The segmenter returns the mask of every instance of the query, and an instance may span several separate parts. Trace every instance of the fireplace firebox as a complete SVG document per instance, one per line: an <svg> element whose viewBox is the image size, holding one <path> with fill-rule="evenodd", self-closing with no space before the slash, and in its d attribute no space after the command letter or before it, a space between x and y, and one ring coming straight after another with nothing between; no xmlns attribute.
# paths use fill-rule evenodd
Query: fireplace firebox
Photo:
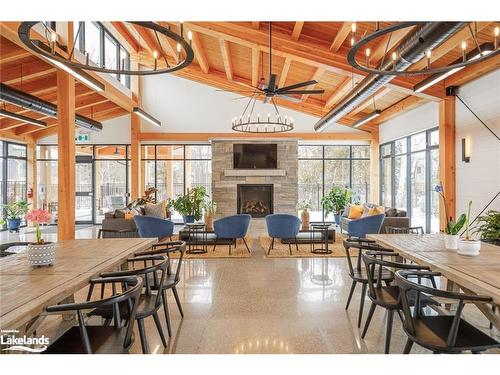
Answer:
<svg viewBox="0 0 500 375"><path fill-rule="evenodd" d="M237 184L237 214L249 214L255 218L262 218L269 214L273 213L273 184Z"/></svg>

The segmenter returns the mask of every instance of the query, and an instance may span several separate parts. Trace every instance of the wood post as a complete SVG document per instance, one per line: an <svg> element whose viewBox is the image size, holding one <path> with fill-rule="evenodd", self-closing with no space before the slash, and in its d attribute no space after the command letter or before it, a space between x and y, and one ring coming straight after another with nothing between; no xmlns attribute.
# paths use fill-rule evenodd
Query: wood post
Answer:
<svg viewBox="0 0 500 375"><path fill-rule="evenodd" d="M27 161L28 179L27 183L28 189L32 189L32 197L27 199L29 204L30 202L32 208L38 208L37 201L37 171L36 150L36 146L35 142L29 142L27 145Z"/></svg>
<svg viewBox="0 0 500 375"><path fill-rule="evenodd" d="M369 201L374 204L380 204L380 160L379 143L379 131L373 131L370 146L370 194Z"/></svg>
<svg viewBox="0 0 500 375"><path fill-rule="evenodd" d="M141 131L141 126L140 117L132 112L131 114L131 140L130 155L131 161L130 165L131 181L131 185L130 192L132 201L140 197L141 193L140 162L141 164L140 151L140 142L139 135ZM131 76L131 83L132 98L139 106L141 102L140 91L140 76ZM136 70L140 67L137 62L133 62L131 68Z"/></svg>
<svg viewBox="0 0 500 375"><path fill-rule="evenodd" d="M58 235L58 241L63 240L74 239L75 233L75 82L73 77L62 70L58 70L57 77L58 133Z"/></svg>
<svg viewBox="0 0 500 375"><path fill-rule="evenodd" d="M455 147L455 97L448 97L439 102L439 140L440 180L443 186L443 191L448 203L448 214L454 221L456 213L456 175L455 156L456 152ZM442 199L440 202L440 229L444 230L446 223L446 211Z"/></svg>

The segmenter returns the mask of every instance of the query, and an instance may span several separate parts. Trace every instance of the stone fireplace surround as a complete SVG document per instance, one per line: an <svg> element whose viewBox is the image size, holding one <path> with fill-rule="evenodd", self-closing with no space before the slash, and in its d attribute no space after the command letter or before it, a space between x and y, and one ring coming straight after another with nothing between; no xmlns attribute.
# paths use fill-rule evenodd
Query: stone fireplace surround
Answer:
<svg viewBox="0 0 500 375"><path fill-rule="evenodd" d="M237 214L237 184L273 184L273 199L274 213L296 214L296 206L298 198L298 139L270 139L215 139L211 141L212 149L212 198L218 204L216 218ZM239 143L277 143L278 169L233 169L233 145ZM252 218L249 234L254 236L266 233L264 218Z"/></svg>

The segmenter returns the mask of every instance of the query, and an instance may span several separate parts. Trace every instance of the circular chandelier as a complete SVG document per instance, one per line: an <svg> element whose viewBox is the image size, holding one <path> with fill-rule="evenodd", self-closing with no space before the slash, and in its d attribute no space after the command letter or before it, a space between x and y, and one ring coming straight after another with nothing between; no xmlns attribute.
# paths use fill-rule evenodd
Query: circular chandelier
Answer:
<svg viewBox="0 0 500 375"><path fill-rule="evenodd" d="M232 130L234 131L248 133L282 133L290 131L294 129L294 120L285 115L284 117L280 114L273 97L270 102L273 104L274 114L269 113L265 116L261 116L260 114L254 115L254 110L255 104L258 98L258 94L254 94L248 102L242 114L232 119Z"/></svg>
<svg viewBox="0 0 500 375"><path fill-rule="evenodd" d="M500 49L498 48L499 28L495 26L494 33L494 38L492 43L484 43L480 45L469 23L468 25L475 47L467 53L467 43L464 39L460 46L460 50L462 57L452 62L452 64L439 67L433 67L431 63L432 50L430 49L422 53L422 57L427 59L425 68L414 70L398 70L398 62L407 63L403 56L399 55L398 50L393 50L389 58L384 55L382 62L379 66L370 66L369 59L371 51L370 48L365 48L369 43L385 37L390 41L393 32L403 29L426 24L426 22L402 22L379 29L356 42L355 34L356 30L356 24L352 23L351 34L351 43L352 47L347 56L347 60L353 68L360 70L369 74L400 76L409 76L435 74L456 71L474 63L480 62L490 58L500 53ZM362 54L365 58L365 63L360 63L356 57Z"/></svg>
<svg viewBox="0 0 500 375"><path fill-rule="evenodd" d="M192 32L188 33L189 42L184 39L182 22L180 28L181 32L180 35L174 32L169 28L161 26L153 22L127 22L152 31L158 44L160 51L153 51L154 67L152 70L132 70L127 68L123 62L116 68L109 68L97 65L90 61L88 53L84 51L85 57L85 61L81 62L74 57L74 46L77 45L78 37L81 28L79 27L73 42L73 50L67 51L68 57L64 57L56 52L57 38L57 34L43 25L49 32L46 36L46 40L31 39L30 34L33 27L42 21L21 22L18 31L18 36L25 46L36 53L52 61L57 64L62 64L67 67L111 74L144 76L148 75L168 73L180 70L188 66L192 61L194 57L194 53L191 44ZM166 54L163 49L159 35L161 35L175 42L177 46L177 63L174 65L169 64L166 58ZM166 66L165 68L158 69L157 62L159 55L162 55Z"/></svg>

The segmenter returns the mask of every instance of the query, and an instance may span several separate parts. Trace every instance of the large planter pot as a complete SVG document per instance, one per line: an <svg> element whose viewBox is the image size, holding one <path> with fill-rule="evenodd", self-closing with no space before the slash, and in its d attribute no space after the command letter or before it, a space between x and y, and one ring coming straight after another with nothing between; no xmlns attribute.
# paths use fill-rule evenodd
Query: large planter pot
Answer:
<svg viewBox="0 0 500 375"><path fill-rule="evenodd" d="M17 219L7 219L7 229L12 232L14 231L17 232L19 231L19 228L21 224L21 219L19 218Z"/></svg>
<svg viewBox="0 0 500 375"><path fill-rule="evenodd" d="M195 216L193 215L183 215L183 220L184 224L189 223L194 223L195 219Z"/></svg>
<svg viewBox="0 0 500 375"><path fill-rule="evenodd" d="M446 249L457 250L458 248L459 235L455 235L445 234L444 237L444 245Z"/></svg>
<svg viewBox="0 0 500 375"><path fill-rule="evenodd" d="M213 231L213 225L214 217L213 213L206 213L205 218L205 222L206 230L211 231Z"/></svg>
<svg viewBox="0 0 500 375"><path fill-rule="evenodd" d="M305 210L302 210L301 215L302 229L304 230L308 230L310 226L310 215L309 211Z"/></svg>
<svg viewBox="0 0 500 375"><path fill-rule="evenodd" d="M475 256L479 255L481 246L481 241L477 240L470 240L460 239L458 243L458 249L457 253L461 255L470 256Z"/></svg>
<svg viewBox="0 0 500 375"><path fill-rule="evenodd" d="M340 224L340 220L341 216L340 214L334 214L334 220L337 226L341 225Z"/></svg>
<svg viewBox="0 0 500 375"><path fill-rule="evenodd" d="M41 244L33 243L28 243L28 260L32 266L49 266L53 264L55 260L55 254L56 242L49 242Z"/></svg>

